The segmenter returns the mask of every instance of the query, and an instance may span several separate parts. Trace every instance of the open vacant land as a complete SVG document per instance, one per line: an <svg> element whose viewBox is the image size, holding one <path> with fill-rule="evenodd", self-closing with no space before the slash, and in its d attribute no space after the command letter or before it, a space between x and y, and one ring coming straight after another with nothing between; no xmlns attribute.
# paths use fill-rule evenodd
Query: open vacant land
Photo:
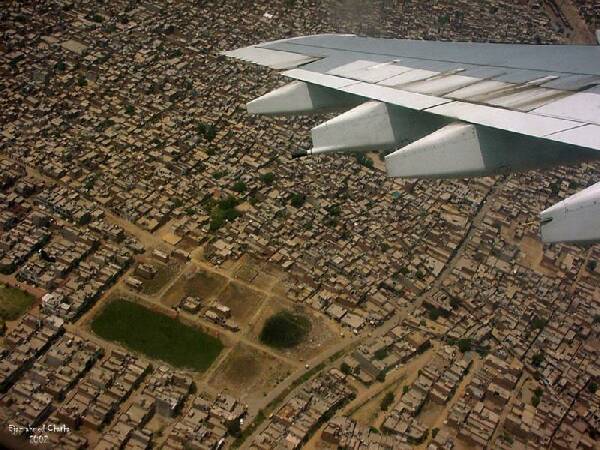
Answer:
<svg viewBox="0 0 600 450"><path fill-rule="evenodd" d="M240 343L233 350L215 371L209 383L222 392L225 388L232 394L249 403L260 400L278 384L286 378L295 369L284 362L270 355Z"/></svg>
<svg viewBox="0 0 600 450"><path fill-rule="evenodd" d="M286 278L286 275L273 265L250 256L244 255L240 260L233 274L235 278L251 284L258 289L269 290L280 295L285 296L287 290L280 281Z"/></svg>
<svg viewBox="0 0 600 450"><path fill-rule="evenodd" d="M167 292L162 299L162 303L169 306L178 305L182 298L189 296L198 297L205 300L217 293L227 283L227 279L217 274L200 270L193 273L187 273L180 277L172 287Z"/></svg>
<svg viewBox="0 0 600 450"><path fill-rule="evenodd" d="M25 313L33 303L35 299L32 295L19 289L10 287L0 284L0 321L10 321L15 320Z"/></svg>
<svg viewBox="0 0 600 450"><path fill-rule="evenodd" d="M178 271L180 267L178 264L165 264L157 262L154 262L150 264L156 268L156 275L152 279L144 280L142 288L142 293L152 295L157 293L170 282Z"/></svg>
<svg viewBox="0 0 600 450"><path fill-rule="evenodd" d="M223 291L219 294L218 299L219 302L229 307L231 310L234 320L240 324L245 325L250 318L256 311L261 303L261 295L258 293L246 287L235 282L230 282Z"/></svg>
<svg viewBox="0 0 600 450"><path fill-rule="evenodd" d="M94 333L107 340L116 341L133 350L143 353L149 357L162 360L178 368L186 368L198 371L205 371L217 357L223 347L222 343L216 338L206 334L199 330L183 324L176 320L127 300L118 299L109 303L92 322L91 327Z"/></svg>

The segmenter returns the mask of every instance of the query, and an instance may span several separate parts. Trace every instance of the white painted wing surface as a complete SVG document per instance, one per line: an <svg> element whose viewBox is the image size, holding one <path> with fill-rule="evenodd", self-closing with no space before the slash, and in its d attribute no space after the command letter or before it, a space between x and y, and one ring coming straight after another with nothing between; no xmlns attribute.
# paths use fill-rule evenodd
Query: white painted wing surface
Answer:
<svg viewBox="0 0 600 450"><path fill-rule="evenodd" d="M352 151L387 150L386 167L390 176L411 177L466 177L555 166L600 158L600 46L530 45L376 39L345 35L328 34L284 39L226 52L228 56L281 70L284 76L296 80L295 84L272 92L248 104L249 112L264 114L306 114L339 109L343 114L312 129L314 149L295 152L296 157L311 154ZM566 218L588 224L582 228L570 225L555 214L562 206L544 212L543 236L547 241L600 239L600 230L590 225L596 204L584 208L586 220L577 218L572 207L566 209ZM573 205L582 202L580 198L568 200ZM557 218L548 220L550 212ZM600 196L599 189L592 192Z"/></svg>

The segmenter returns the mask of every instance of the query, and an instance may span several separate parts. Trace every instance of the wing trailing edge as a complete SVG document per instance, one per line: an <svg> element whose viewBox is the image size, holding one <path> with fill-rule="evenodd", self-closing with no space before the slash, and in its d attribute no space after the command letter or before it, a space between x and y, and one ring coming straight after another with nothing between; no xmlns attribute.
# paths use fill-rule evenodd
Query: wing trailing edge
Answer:
<svg viewBox="0 0 600 450"><path fill-rule="evenodd" d="M316 35L274 41L223 53L228 56L283 71L283 75L296 81L247 103L247 111L253 114L276 115L314 114L335 111L346 111L310 130L313 147L292 152L293 157L331 153L364 152L372 150L389 152L385 159L387 172L390 177L460 178L550 167L600 159L600 48L592 46L545 46L435 42L365 38L349 35ZM541 235L545 242L580 242L599 241L600 183L567 199L541 213Z"/></svg>

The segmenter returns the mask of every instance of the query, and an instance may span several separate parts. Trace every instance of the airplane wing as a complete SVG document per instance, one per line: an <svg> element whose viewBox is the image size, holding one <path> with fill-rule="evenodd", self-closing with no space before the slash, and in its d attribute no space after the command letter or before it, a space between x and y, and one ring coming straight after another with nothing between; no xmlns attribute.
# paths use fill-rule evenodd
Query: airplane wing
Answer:
<svg viewBox="0 0 600 450"><path fill-rule="evenodd" d="M274 115L316 114L338 110L343 113L311 130L313 148L294 152L294 157L324 153L384 150L388 176L438 178L484 176L594 160L600 158L600 46L528 45L379 39L333 34L290 38L224 52L228 56L279 70L294 81L246 104L248 113ZM600 184L548 209L541 214L541 234L545 242L593 242L600 240Z"/></svg>

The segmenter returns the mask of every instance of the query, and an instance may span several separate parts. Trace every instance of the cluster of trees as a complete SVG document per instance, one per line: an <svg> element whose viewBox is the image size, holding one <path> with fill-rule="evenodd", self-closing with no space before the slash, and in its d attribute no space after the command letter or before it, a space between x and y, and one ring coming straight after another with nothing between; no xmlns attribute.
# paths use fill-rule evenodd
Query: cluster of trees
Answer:
<svg viewBox="0 0 600 450"><path fill-rule="evenodd" d="M435 307L427 304L425 306L428 312L429 318L430 320L435 321L441 316L446 317L448 316L448 314L444 309Z"/></svg>
<svg viewBox="0 0 600 450"><path fill-rule="evenodd" d="M246 192L247 188L247 187L246 183L240 180L233 184L232 189L233 191L238 193L242 193Z"/></svg>
<svg viewBox="0 0 600 450"><path fill-rule="evenodd" d="M534 355L532 359L532 363L535 367L539 367L541 365L544 360L544 354L540 352Z"/></svg>
<svg viewBox="0 0 600 450"><path fill-rule="evenodd" d="M368 168L372 168L374 164L373 160L368 157L363 153L356 153L355 156L358 163Z"/></svg>
<svg viewBox="0 0 600 450"><path fill-rule="evenodd" d="M393 392L387 392L383 398L380 405L380 409L383 411L387 411L392 404L395 398Z"/></svg>
<svg viewBox="0 0 600 450"><path fill-rule="evenodd" d="M472 350L473 344L472 339L466 338L462 338L464 339L448 339L448 343L451 345L457 345L459 349L462 353L465 353Z"/></svg>
<svg viewBox="0 0 600 450"><path fill-rule="evenodd" d="M232 196L230 196L217 202L209 202L207 206L210 210L210 222L209 227L210 231L216 231L222 227L226 222L235 220L241 213L235 208L239 203L238 199Z"/></svg>
<svg viewBox="0 0 600 450"><path fill-rule="evenodd" d="M295 192L290 195L290 204L294 207L299 208L304 205L304 204L306 200L306 195L302 193L300 193Z"/></svg>
<svg viewBox="0 0 600 450"><path fill-rule="evenodd" d="M389 352L387 348L380 348L382 349L378 349L374 354L376 360L382 360L386 358L389 354Z"/></svg>
<svg viewBox="0 0 600 450"><path fill-rule="evenodd" d="M214 125L210 124L206 124L202 122L199 122L197 126L197 132L207 140L207 141L211 142L216 136L216 128Z"/></svg>
<svg viewBox="0 0 600 450"><path fill-rule="evenodd" d="M266 172L268 173L261 174L260 177L259 177L262 182L268 185L270 185L273 183L275 176L272 172Z"/></svg>
<svg viewBox="0 0 600 450"><path fill-rule="evenodd" d="M104 20L104 18L99 14L95 12L91 12L85 16L86 19L92 21L96 23L102 23Z"/></svg>
<svg viewBox="0 0 600 450"><path fill-rule="evenodd" d="M533 394L531 401L532 405L537 408L541 400L541 398L543 394L543 389L539 387L537 388L536 388Z"/></svg>

